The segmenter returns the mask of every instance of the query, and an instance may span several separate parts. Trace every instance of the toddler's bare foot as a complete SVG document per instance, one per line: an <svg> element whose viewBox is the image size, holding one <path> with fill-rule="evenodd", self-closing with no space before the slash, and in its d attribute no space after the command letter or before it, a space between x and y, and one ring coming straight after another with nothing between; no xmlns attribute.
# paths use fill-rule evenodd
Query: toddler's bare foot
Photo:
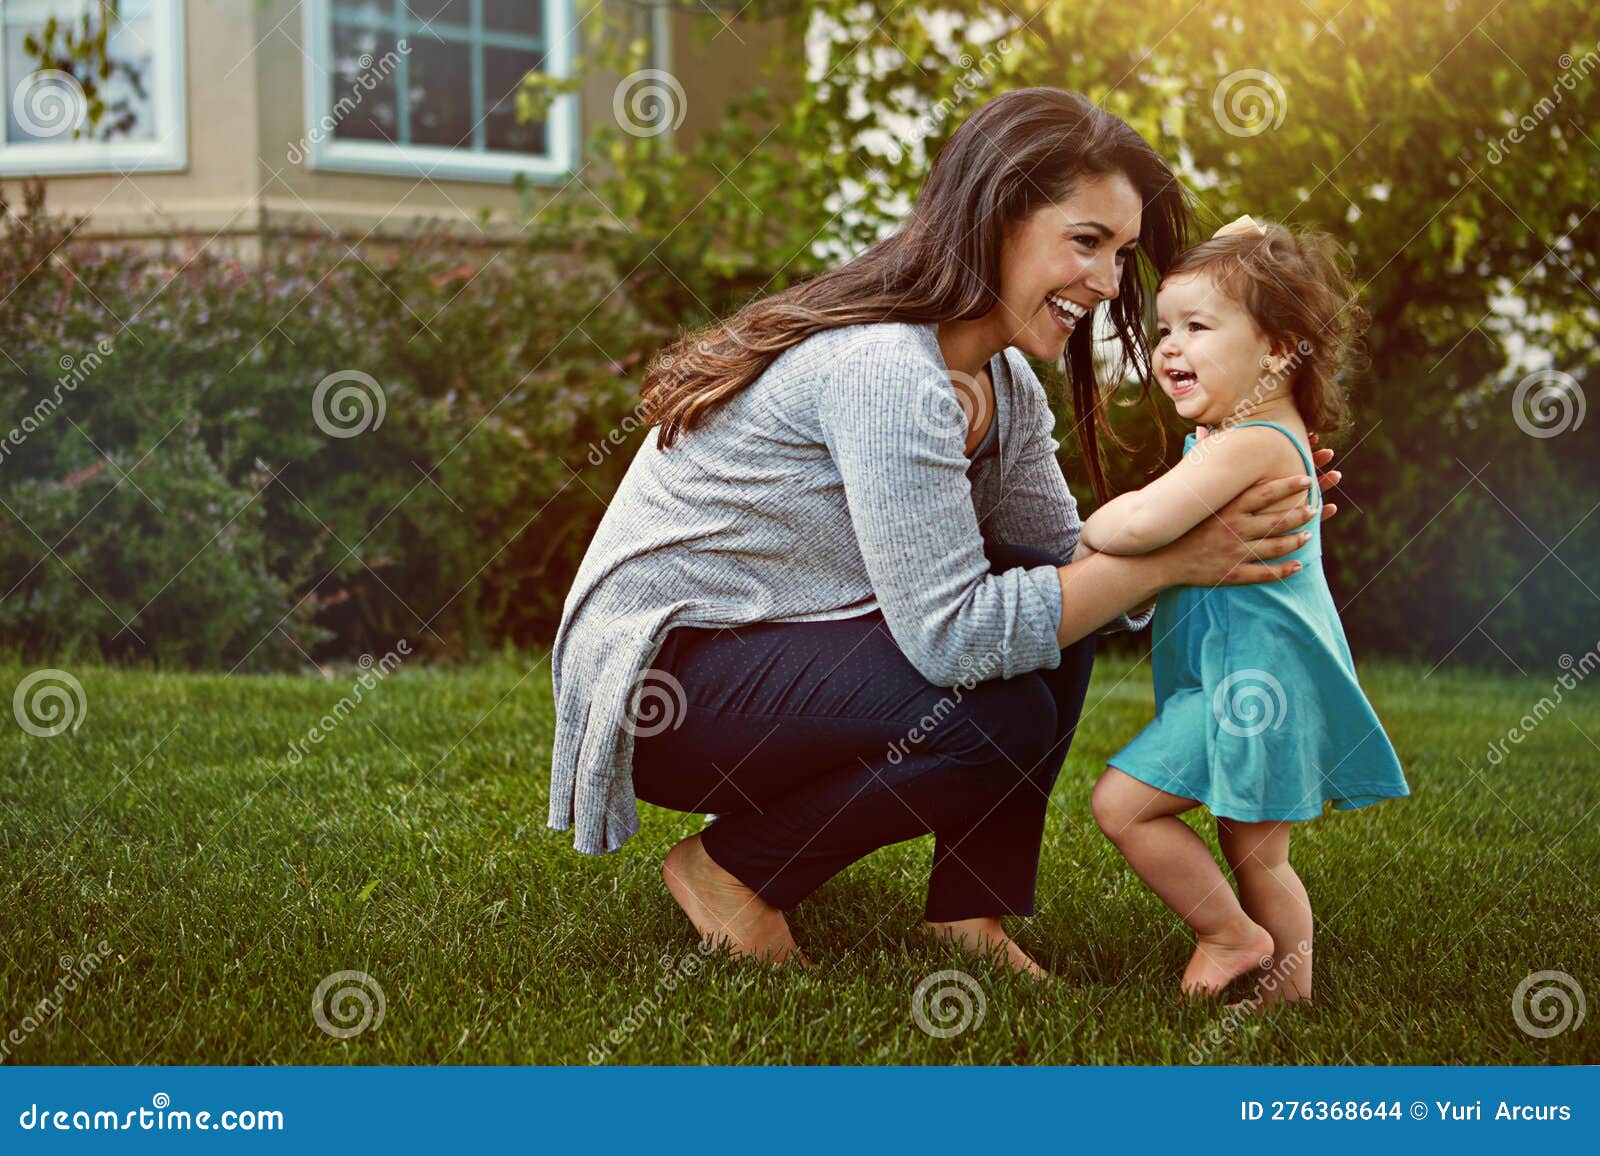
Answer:
<svg viewBox="0 0 1600 1156"><path fill-rule="evenodd" d="M1300 992L1288 981L1270 971L1265 971L1261 979L1256 982L1252 994L1244 999L1226 1005L1227 1010L1255 1014L1270 1010L1275 1011L1285 1005L1308 1009L1313 1003L1309 992Z"/></svg>
<svg viewBox="0 0 1600 1156"><path fill-rule="evenodd" d="M1225 1005L1225 1010L1248 1014L1259 1014L1270 1010L1275 1011L1285 1006L1305 1009L1314 1006L1311 997L1290 995L1280 993L1261 993L1233 1003Z"/></svg>
<svg viewBox="0 0 1600 1156"><path fill-rule="evenodd" d="M1250 996L1226 1006L1230 1010L1252 1014L1278 1009L1285 1004L1300 1007L1310 1007L1312 1000L1309 949L1303 942L1301 947L1307 954L1291 953L1285 957L1262 961L1263 965L1255 977Z"/></svg>
<svg viewBox="0 0 1600 1156"><path fill-rule="evenodd" d="M669 851L663 863L663 878L672 896L704 939L729 947L733 955L780 963L796 957L804 967L810 963L796 945L781 911L766 903L753 891L714 862L703 848L699 833L682 840Z"/></svg>
<svg viewBox="0 0 1600 1156"><path fill-rule="evenodd" d="M954 942L965 951L976 956L998 956L1000 960L1018 972L1039 979L1047 978L1048 974L1013 940L1007 935L998 917L986 917L948 922L924 922L924 931L937 938Z"/></svg>
<svg viewBox="0 0 1600 1156"><path fill-rule="evenodd" d="M1185 970L1181 983L1183 994L1191 996L1215 996L1235 979L1253 970L1269 966L1275 947L1272 937L1264 928L1244 916L1240 923L1218 935L1199 937L1195 951Z"/></svg>

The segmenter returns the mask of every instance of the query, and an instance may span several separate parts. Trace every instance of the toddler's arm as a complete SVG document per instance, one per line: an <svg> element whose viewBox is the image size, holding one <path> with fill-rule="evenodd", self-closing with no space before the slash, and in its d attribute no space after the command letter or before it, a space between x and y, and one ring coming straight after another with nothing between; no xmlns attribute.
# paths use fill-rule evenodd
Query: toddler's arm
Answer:
<svg viewBox="0 0 1600 1156"><path fill-rule="evenodd" d="M1282 438L1274 431L1255 426L1202 437L1177 465L1148 486L1121 495L1100 507L1083 526L1083 541L1094 550L1121 555L1147 553L1168 544L1222 508L1250 486L1268 475L1262 465L1271 461L1272 439Z"/></svg>

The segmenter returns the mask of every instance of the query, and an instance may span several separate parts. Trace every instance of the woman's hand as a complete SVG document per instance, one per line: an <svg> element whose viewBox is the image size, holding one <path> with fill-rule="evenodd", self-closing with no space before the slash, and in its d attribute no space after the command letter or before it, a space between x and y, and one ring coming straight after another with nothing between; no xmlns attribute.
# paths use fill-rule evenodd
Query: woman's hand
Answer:
<svg viewBox="0 0 1600 1156"><path fill-rule="evenodd" d="M1280 509L1284 500L1304 490L1306 481L1294 476L1259 482L1160 552L1168 565L1172 584L1200 586L1252 584L1284 578L1299 569L1298 562L1271 562L1301 546L1309 534L1287 532L1311 519L1312 511L1304 502Z"/></svg>
<svg viewBox="0 0 1600 1156"><path fill-rule="evenodd" d="M1162 551L1170 556L1174 584L1200 586L1249 584L1280 579L1298 570L1299 563L1271 561L1296 549L1307 539L1304 534L1287 532L1309 520L1313 512L1303 503L1280 509L1284 500L1303 490L1305 485L1298 477L1271 479L1251 487Z"/></svg>
<svg viewBox="0 0 1600 1156"><path fill-rule="evenodd" d="M1317 469L1324 471L1318 475L1318 486L1324 497L1321 520L1325 521L1337 513L1338 506L1326 501L1326 491L1340 483L1343 472L1325 469L1335 456L1331 449L1317 449L1318 439L1317 433L1309 432L1308 439L1313 450L1312 460Z"/></svg>
<svg viewBox="0 0 1600 1156"><path fill-rule="evenodd" d="M1325 495L1320 520L1325 521L1335 515L1338 510L1337 504L1326 502L1326 491L1335 486L1342 480L1342 471L1325 469L1334 458L1334 451L1326 448L1317 449L1319 438L1315 432L1308 432L1308 440L1312 450L1312 462L1317 469L1322 471L1317 478L1319 490ZM1204 441L1210 434L1209 428L1204 426L1196 426L1196 444Z"/></svg>

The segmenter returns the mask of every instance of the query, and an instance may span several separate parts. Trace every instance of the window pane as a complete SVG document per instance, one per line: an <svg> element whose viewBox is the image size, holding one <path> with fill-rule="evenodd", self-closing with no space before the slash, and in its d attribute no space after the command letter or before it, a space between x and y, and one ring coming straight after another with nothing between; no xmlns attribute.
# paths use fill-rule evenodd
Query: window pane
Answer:
<svg viewBox="0 0 1600 1156"><path fill-rule="evenodd" d="M398 141L396 41L392 33L335 24L333 31L334 62L329 78L331 88L330 115L336 120L335 139Z"/></svg>
<svg viewBox="0 0 1600 1156"><path fill-rule="evenodd" d="M33 78L37 63L23 49L24 36L33 29L8 23L4 30L5 72L9 90L5 93L6 141L14 143L39 140L70 140L82 103L68 87Z"/></svg>
<svg viewBox="0 0 1600 1156"><path fill-rule="evenodd" d="M368 25L393 23L394 7L392 0L333 0L333 6L335 19L352 19Z"/></svg>
<svg viewBox="0 0 1600 1156"><path fill-rule="evenodd" d="M546 151L544 122L517 123L515 95L526 72L544 68L544 61L540 55L520 50L486 47L484 51L487 148L495 150L505 150L541 154Z"/></svg>
<svg viewBox="0 0 1600 1156"><path fill-rule="evenodd" d="M536 36L542 34L542 20L543 0L484 0L484 24L488 30L517 33Z"/></svg>
<svg viewBox="0 0 1600 1156"><path fill-rule="evenodd" d="M118 20L107 40L107 55L114 65L111 76L105 80L101 95L107 106L107 112L95 134L97 139L154 140L156 135L152 97L156 53L153 43L153 23L148 14L148 2L124 5L122 19Z"/></svg>
<svg viewBox="0 0 1600 1156"><path fill-rule="evenodd" d="M470 26L470 0L408 0L406 7L412 18L420 22L439 21L443 23Z"/></svg>
<svg viewBox="0 0 1600 1156"><path fill-rule="evenodd" d="M471 106L470 46L462 43L440 42L423 36L410 41L411 50L409 59L410 143L471 148L473 121Z"/></svg>
<svg viewBox="0 0 1600 1156"><path fill-rule="evenodd" d="M91 131L86 118L79 124L82 134L77 140L116 141L154 141L156 133L153 97L156 64L148 0L134 0L123 5L123 17L113 24L107 39L107 55L112 65L111 75L100 84L99 94L106 107L99 123ZM0 18L4 20L6 140L13 143L46 141L70 145L73 141L73 126L87 106L83 92L65 80L40 79L35 76L39 62L24 51L25 37L43 31L44 19L5 19L4 5L0 3ZM58 51L64 46L61 32L54 42Z"/></svg>

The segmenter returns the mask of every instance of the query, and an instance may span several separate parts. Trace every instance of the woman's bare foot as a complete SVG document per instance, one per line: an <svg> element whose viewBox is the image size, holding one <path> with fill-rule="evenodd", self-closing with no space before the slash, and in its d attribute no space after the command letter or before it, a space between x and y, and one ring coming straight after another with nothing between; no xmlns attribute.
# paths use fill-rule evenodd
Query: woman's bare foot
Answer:
<svg viewBox="0 0 1600 1156"><path fill-rule="evenodd" d="M663 878L670 893L703 938L719 946L727 946L734 955L781 963L796 957L804 967L810 963L795 943L782 912L766 903L752 890L715 863L703 848L699 833L680 841L668 852L663 864Z"/></svg>
<svg viewBox="0 0 1600 1156"><path fill-rule="evenodd" d="M1000 960L1018 972L1042 980L1049 975L1013 940L1006 934L998 917L983 917L949 922L924 922L924 931L936 938L954 942L969 954L986 957L998 956Z"/></svg>
<svg viewBox="0 0 1600 1156"><path fill-rule="evenodd" d="M1271 935L1262 927L1241 914L1240 923L1218 935L1199 937L1195 951L1186 968L1181 983L1181 989L1185 995L1213 996L1218 994L1237 978L1253 970L1270 966L1275 946Z"/></svg>

